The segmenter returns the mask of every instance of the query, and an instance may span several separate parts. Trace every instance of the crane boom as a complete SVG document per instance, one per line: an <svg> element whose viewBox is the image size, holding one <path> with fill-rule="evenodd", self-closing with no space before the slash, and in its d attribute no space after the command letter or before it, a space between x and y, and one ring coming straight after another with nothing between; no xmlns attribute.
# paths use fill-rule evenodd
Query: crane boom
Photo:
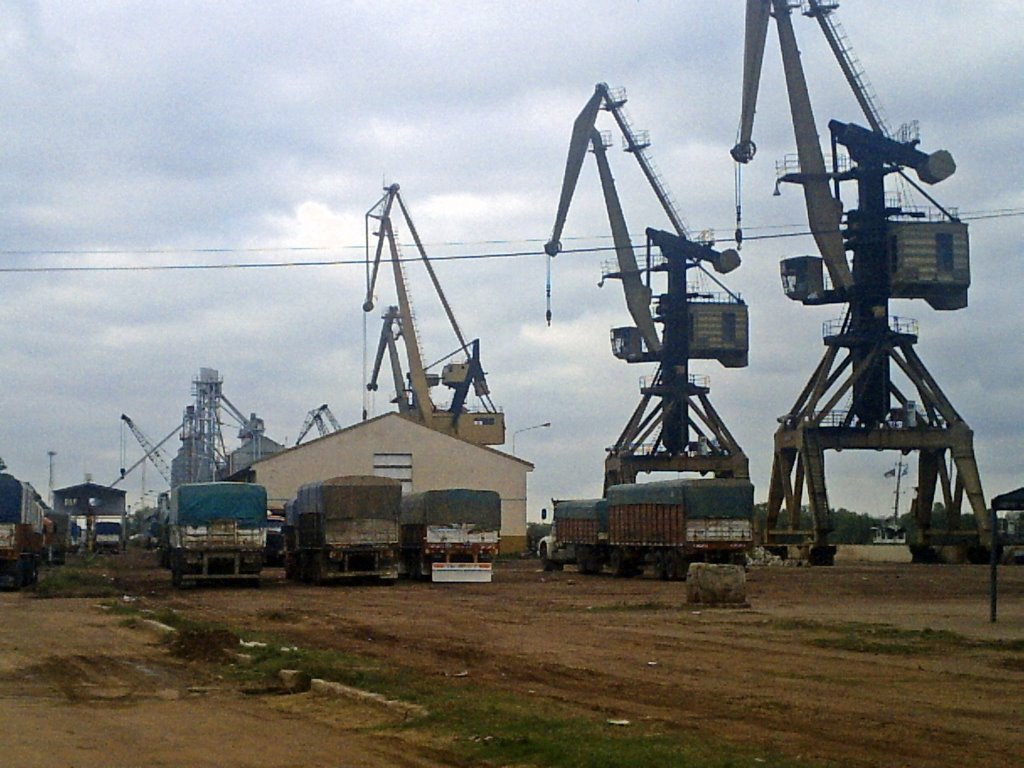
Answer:
<svg viewBox="0 0 1024 768"><path fill-rule="evenodd" d="M591 137L603 96L598 88L574 121L556 217L551 237L545 247L546 254L553 257L562 250L560 240L568 212Z"/></svg>
<svg viewBox="0 0 1024 768"><path fill-rule="evenodd" d="M624 137L626 151L634 155L658 200L678 235L689 238L689 233L666 185L656 170L653 160L646 151L650 141L640 138L633 129L624 110L625 97L615 98L606 83L599 83L596 89L604 95L605 109L611 113Z"/></svg>
<svg viewBox="0 0 1024 768"><path fill-rule="evenodd" d="M845 247L841 232L842 206L832 193L817 130L791 17L791 8L788 0L748 0L746 21L744 79L739 140L730 154L739 162L747 162L753 157L754 149L751 137L766 31L769 15L775 16L800 167L799 172L783 179L802 184L810 228L835 288L844 292L852 286L853 278L845 253Z"/></svg>
<svg viewBox="0 0 1024 768"><path fill-rule="evenodd" d="M395 401L399 407L400 412L407 413L412 409L405 391L404 376L398 351L396 341L401 332L396 333L395 325L400 323L399 310L397 306L389 306L387 311L383 317L383 324L370 380L367 385L368 391L376 391L378 387L378 380L384 357L386 351L388 355L396 394Z"/></svg>
<svg viewBox="0 0 1024 768"><path fill-rule="evenodd" d="M597 164L614 243L619 271L617 275L622 281L628 310L642 336L648 350L658 352L661 348L661 342L651 312L652 290L642 280L607 158L604 144L598 131L592 130L591 140Z"/></svg>
<svg viewBox="0 0 1024 768"><path fill-rule="evenodd" d="M181 426L177 425L161 440L154 445L126 414L121 414L121 420L129 429L145 452L142 458L126 469L122 469L120 475L111 485L112 486L126 477L129 473L142 464L148 459L152 462L166 482L171 483L171 471L166 461L160 452L160 448L172 437L177 433Z"/></svg>
<svg viewBox="0 0 1024 768"><path fill-rule="evenodd" d="M741 116L737 142L731 151L734 160L744 164L752 160L756 152L756 146L752 140L753 127L769 19L771 3L764 0L748 0L746 8L743 79Z"/></svg>
<svg viewBox="0 0 1024 768"><path fill-rule="evenodd" d="M855 56L841 25L833 13L838 4L834 2L824 3L819 0L809 0L806 14L816 19L852 91L872 129L876 132L886 136L891 136L880 107L867 79L863 68Z"/></svg>

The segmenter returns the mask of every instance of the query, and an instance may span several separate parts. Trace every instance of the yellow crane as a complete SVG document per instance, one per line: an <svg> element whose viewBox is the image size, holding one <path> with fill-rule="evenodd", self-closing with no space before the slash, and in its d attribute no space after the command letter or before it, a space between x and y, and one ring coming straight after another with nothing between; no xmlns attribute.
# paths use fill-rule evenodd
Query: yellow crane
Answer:
<svg viewBox="0 0 1024 768"><path fill-rule="evenodd" d="M366 214L368 224L367 231L367 252L371 251L369 237L376 237L372 260L368 270L367 291L363 307L365 312L374 311L374 293L382 259L390 260L397 294L397 305L389 306L383 317L383 326L374 366L367 388L372 391L378 388L377 381L386 351L389 355L399 413L432 429L481 445L499 445L505 442L505 415L494 406L481 362L479 339L467 341L456 319L401 195L399 185L391 184ZM396 203L457 340L456 349L430 365L424 365L402 258L393 220ZM436 405L430 390L441 383L451 390L451 402L446 408ZM407 371L403 374L398 348L399 341L404 346ZM467 405L471 392L483 405L473 410ZM430 372L432 368L443 364L440 374Z"/></svg>

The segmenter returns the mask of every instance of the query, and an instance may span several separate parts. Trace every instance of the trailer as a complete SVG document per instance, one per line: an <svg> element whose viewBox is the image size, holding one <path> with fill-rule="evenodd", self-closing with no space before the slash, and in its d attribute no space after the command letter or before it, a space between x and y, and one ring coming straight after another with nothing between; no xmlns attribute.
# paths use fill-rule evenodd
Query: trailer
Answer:
<svg viewBox="0 0 1024 768"><path fill-rule="evenodd" d="M286 507L285 543L286 549L286 577L318 584L337 579L374 578L391 584L398 578L399 525L402 491L401 481L390 478L355 475L337 477L300 486L295 497Z"/></svg>
<svg viewBox="0 0 1024 768"><path fill-rule="evenodd" d="M242 580L258 586L263 563L267 514L267 496L264 486L249 483L211 482L179 485L170 492L167 521L167 536L172 582L179 589L187 581L214 580Z"/></svg>
<svg viewBox="0 0 1024 768"><path fill-rule="evenodd" d="M8 473L0 473L0 586L16 590L36 582L43 548L44 515L46 510L41 498L30 484L20 481Z"/></svg>
<svg viewBox="0 0 1024 768"><path fill-rule="evenodd" d="M609 488L606 495L608 506L608 563L617 576L639 575L648 564L653 567L655 575L663 579L684 578L690 562L706 562L743 564L753 545L753 485L745 479L683 479L649 483L616 485Z"/></svg>
<svg viewBox="0 0 1024 768"><path fill-rule="evenodd" d="M501 516L501 498L497 492L488 490L444 489L411 494L403 497L401 504L400 531L401 557L399 574L414 578L429 576L433 582L492 582L493 562L499 551Z"/></svg>
<svg viewBox="0 0 1024 768"><path fill-rule="evenodd" d="M545 571L561 570L566 564L576 565L579 573L598 573L609 560L608 533L608 507L606 499L582 499L578 500L553 500L553 517L551 533L541 539L538 545L538 553Z"/></svg>

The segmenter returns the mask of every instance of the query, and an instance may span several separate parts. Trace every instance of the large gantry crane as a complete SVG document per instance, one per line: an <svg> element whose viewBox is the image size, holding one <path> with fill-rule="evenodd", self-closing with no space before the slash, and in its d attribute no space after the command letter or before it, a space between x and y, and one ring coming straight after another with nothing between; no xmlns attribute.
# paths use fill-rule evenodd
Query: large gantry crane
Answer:
<svg viewBox="0 0 1024 768"><path fill-rule="evenodd" d="M970 280L967 225L942 207L905 173L909 167L925 185L939 183L955 171L954 159L943 149L929 155L917 149L918 141L910 129L890 133L862 70L834 14L839 3L821 1L747 0L742 110L738 140L731 154L738 163L750 162L755 153L752 132L765 41L770 18L776 21L800 166L781 175L778 181L802 185L811 229L820 255L783 259L781 273L786 295L807 305L847 304L843 318L824 324L825 356L777 430L767 512L767 544L782 551L793 545L814 564L832 564L836 549L827 542L833 523L826 487L824 450L864 449L918 451L918 487L912 510L920 535L911 545L915 560L935 559L941 546L956 546L973 558L982 557L990 541L989 523L973 446L973 434L913 349L918 337L916 321L889 315L890 298L924 299L936 310L965 308ZM821 149L792 22L792 11L798 9L818 22L870 127L833 120L828 124L833 158L829 168ZM936 219L886 198L885 178L893 173L920 192L942 213ZM844 228L840 183L855 182L858 208L846 212ZM977 523L977 531L961 530L960 513L965 495ZM947 514L943 526L931 520L938 487ZM812 522L812 530L801 529L800 516L805 485ZM838 157L842 147L848 163ZM852 251L852 267L845 252Z"/></svg>
<svg viewBox="0 0 1024 768"><path fill-rule="evenodd" d="M689 375L690 359L715 359L727 367L746 367L748 348L748 317L746 304L703 267L709 263L717 272L726 273L740 265L736 250L716 251L710 243L693 240L647 151L647 133L635 131L625 113L625 92L600 83L574 122L555 224L545 251L551 259L561 251L560 239L581 169L589 147L595 156L616 254L616 267L606 271L603 277L621 280L628 310L636 326L612 329L611 338L613 355L630 363L658 363L656 374L641 386L641 400L606 458L604 486L635 482L639 472L694 472L728 478L749 478L748 459L710 401L707 377ZM634 155L674 231L647 228L644 268L638 263L606 155L611 136L594 128L600 110L610 112L621 132L624 150ZM698 291L689 280L689 270L697 269L719 287L719 291ZM652 274L667 273L667 291L658 297L656 312L652 312ZM651 252L658 248L660 260Z"/></svg>
<svg viewBox="0 0 1024 768"><path fill-rule="evenodd" d="M378 389L378 379L385 352L389 357L399 413L432 429L481 445L499 445L505 442L504 414L494 406L481 362L479 339L467 341L454 315L400 193L398 184L392 184L366 214L367 222L375 221L375 227L367 227L367 250L369 254L371 235L377 239L368 277L364 312L374 309L374 291L385 245L387 245L395 283L398 303L387 308L372 374L366 388L371 391ZM392 220L396 202L458 342L456 349L432 365L424 365L400 250ZM442 383L453 391L448 408L436 406L430 389ZM399 340L404 347L408 370L404 375L398 348ZM473 411L466 405L472 392L483 406ZM445 362L440 374L431 373L430 369Z"/></svg>

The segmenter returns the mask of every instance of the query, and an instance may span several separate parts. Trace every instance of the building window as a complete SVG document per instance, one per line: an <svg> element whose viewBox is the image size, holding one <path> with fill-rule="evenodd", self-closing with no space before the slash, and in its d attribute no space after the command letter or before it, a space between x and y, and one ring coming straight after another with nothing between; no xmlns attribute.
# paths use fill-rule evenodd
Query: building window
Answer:
<svg viewBox="0 0 1024 768"><path fill-rule="evenodd" d="M723 342L727 345L732 346L736 344L737 340L737 317L735 312L724 312L722 316L722 326Z"/></svg>
<svg viewBox="0 0 1024 768"><path fill-rule="evenodd" d="M949 233L937 233L935 237L936 241L937 265L939 271L948 273L953 271L954 267L954 248L953 235Z"/></svg>
<svg viewBox="0 0 1024 768"><path fill-rule="evenodd" d="M403 494L412 492L413 469L412 454L404 453L374 453L374 476L393 478L401 481Z"/></svg>

